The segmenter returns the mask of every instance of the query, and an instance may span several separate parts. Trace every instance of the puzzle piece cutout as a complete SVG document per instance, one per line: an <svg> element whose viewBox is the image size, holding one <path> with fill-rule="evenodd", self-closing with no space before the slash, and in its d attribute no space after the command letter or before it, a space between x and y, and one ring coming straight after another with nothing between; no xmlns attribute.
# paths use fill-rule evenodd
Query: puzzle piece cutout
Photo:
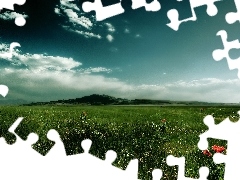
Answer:
<svg viewBox="0 0 240 180"><path fill-rule="evenodd" d="M6 97L7 93L8 95L9 88L5 85L0 85L0 95L3 95L1 96Z"/></svg>
<svg viewBox="0 0 240 180"><path fill-rule="evenodd" d="M94 11L96 12L96 19L97 21L101 21L113 16L115 16L124 13L124 10L121 4L121 0L120 1L120 2L115 4L104 7L101 0L95 0L94 3L90 2L84 2L82 5L83 11L87 12ZM132 0L132 9L137 9L141 7L145 7L146 11L159 11L161 8L161 6L158 0L155 0L150 3L147 3L146 0Z"/></svg>
<svg viewBox="0 0 240 180"><path fill-rule="evenodd" d="M10 45L9 52L5 52L1 54L0 53L0 58L5 59L11 59L13 54L14 48L17 47L21 47L19 43L15 42L12 42Z"/></svg>
<svg viewBox="0 0 240 180"><path fill-rule="evenodd" d="M171 155L169 155L166 160L166 161L168 165L169 166L173 166L177 165L178 167L178 175L177 180L197 180L192 178L186 177L185 176L185 158L183 157L177 158L179 157L175 157ZM199 176L200 176L198 180L207 180L207 178L209 174L209 169L206 167L201 167L199 170Z"/></svg>
<svg viewBox="0 0 240 180"><path fill-rule="evenodd" d="M19 16L15 18L15 24L18 26L24 26L26 23L26 21L24 17L23 16Z"/></svg>
<svg viewBox="0 0 240 180"><path fill-rule="evenodd" d="M225 18L227 22L227 23L232 24L236 22L237 21L239 21L240 23L240 1L238 0L234 0L237 11L238 12L230 12L226 14Z"/></svg>
<svg viewBox="0 0 240 180"><path fill-rule="evenodd" d="M153 176L152 180L160 180L163 174L162 170L158 169L154 169L152 172L152 178Z"/></svg>
<svg viewBox="0 0 240 180"><path fill-rule="evenodd" d="M82 7L83 11L87 12L94 11L96 12L96 19L97 21L101 21L107 18L118 15L124 13L124 10L121 5L121 0L120 1L120 2L115 4L104 7L101 1L102 0L95 0L94 3L90 2L84 2L82 5Z"/></svg>
<svg viewBox="0 0 240 180"><path fill-rule="evenodd" d="M221 59L226 58L228 65L230 70L237 69L238 69L238 76L240 79L240 58L232 60L229 55L229 51L232 49L240 49L240 45L239 40L236 40L228 42L227 40L227 36L228 36L226 31L224 30L220 30L217 34L217 36L220 36L222 40L224 48L225 49L218 49L213 51L212 55L215 60L218 61L223 60Z"/></svg>
<svg viewBox="0 0 240 180"><path fill-rule="evenodd" d="M234 122L232 122L227 118L217 125L215 124L213 116L209 115L204 118L204 123L209 127L208 131L205 132L199 136L200 140L198 144L199 149L204 150L208 148L208 143L207 138L212 138L216 139L227 140L227 151L226 155L218 153L214 154L213 158L214 162L218 164L221 163L225 163L225 167L224 180L240 179L240 167L235 164L239 162L240 162L240 155L239 151L240 147L239 139L240 133L240 121ZM238 113L240 116L240 111Z"/></svg>
<svg viewBox="0 0 240 180"><path fill-rule="evenodd" d="M22 5L27 1L25 0L0 0L0 10L4 8L6 9L13 10L14 10L14 4L21 5Z"/></svg>
<svg viewBox="0 0 240 180"><path fill-rule="evenodd" d="M9 132L15 135L17 140L13 145L7 145L3 138L0 138L0 160L5 163L0 163L1 177L5 177L10 180L21 179L29 180L34 178L31 175L37 175L34 179L52 179L50 178L59 179L92 179L113 180L111 179L120 180L126 179L133 180L137 180L138 172L138 159L131 160L125 171L112 165L117 156L115 152L111 150L106 153L106 159L102 160L90 154L89 151L91 144L91 140L86 140L82 141L82 148L84 149L84 153L67 156L65 150L64 145L57 131L53 130L48 131L47 138L55 142L55 144L49 153L43 156L31 148L31 145L38 141L38 136L32 132L28 137L24 142L14 131L24 118L20 117L13 124L9 129ZM153 175L155 180L159 179L161 175L161 170L154 170ZM40 170L45 173L39 173ZM25 173L30 172L32 173Z"/></svg>
<svg viewBox="0 0 240 180"><path fill-rule="evenodd" d="M137 9L141 7L145 7L145 10L148 11L159 11L161 8L161 4L157 1L159 0L154 0L150 3L147 3L146 0L132 0L132 9Z"/></svg>
<svg viewBox="0 0 240 180"><path fill-rule="evenodd" d="M88 139L82 141L81 145L84 151L83 153L74 155L67 156L64 146L58 132L52 129L47 134L47 138L55 142L55 144L50 152L45 156L43 156L29 147L38 140L38 136L33 133L29 135L26 141L21 140L15 132L15 130L23 119L21 116L13 124L9 129L9 132L15 135L17 139L15 144L11 145L6 144L3 138L0 138L0 160L5 163L0 163L1 177L6 177L11 180L18 178L28 180L33 178L30 174L38 174L34 179L49 179L53 178L70 179L82 179L121 180L126 179L133 180L137 180L138 170L138 159L131 160L125 171L112 165L117 156L115 152L111 150L106 153L104 161L90 154L89 153L92 141ZM209 115L204 118L204 123L209 127L208 131L200 135L200 140L198 144L199 149L204 150L208 148L207 138L214 138L226 140L228 141L227 155L216 153L213 158L216 163L225 163L225 169L224 180L237 179L240 177L239 170L239 166L236 166L236 162L240 162L240 153L239 155L240 143L237 141L240 134L240 121L233 123L227 118L219 124L215 125L213 117ZM171 155L169 155L166 160L167 164L170 166L178 165L178 180L194 180L193 178L185 177L185 158L183 157L178 158ZM199 169L199 176L198 180L207 180L209 170L206 166ZM162 176L162 170L158 169L154 169L152 173L153 180L160 180ZM43 173L38 173L40 169ZM32 173L24 173L27 171ZM240 111L238 113L240 116Z"/></svg>
<svg viewBox="0 0 240 180"><path fill-rule="evenodd" d="M131 160L126 169L126 170L119 169L112 165L117 156L116 152L115 152L111 150L107 151L106 155L105 156L105 160L102 160L90 154L89 155L89 150L92 143L91 140L87 139L87 140L82 141L82 147L84 151L82 154L71 155L67 157L70 159L72 164L77 164L79 165L74 167L75 170L72 172L76 172L75 173L71 175L75 177L84 176L90 176L87 178L92 179L114 179L121 180L126 179L137 180L138 170L138 161L137 159ZM78 172L77 169L86 169L82 172ZM79 162L84 162L86 163L81 163L79 164ZM94 172L94 174L92 173L90 172Z"/></svg>
<svg viewBox="0 0 240 180"><path fill-rule="evenodd" d="M14 4L21 5L22 5L27 1L25 0L0 0L0 11L4 8L10 10L14 10ZM15 24L18 26L24 26L26 22L25 18L22 16L18 15L15 19Z"/></svg>
<svg viewBox="0 0 240 180"><path fill-rule="evenodd" d="M197 19L197 15L196 17L195 11L194 9L198 7L206 5L207 6L207 10L206 11L209 16L215 16L218 12L218 10L215 4L214 3L223 0L190 0L191 11L192 13L192 17L186 19L180 20L179 19L179 14L177 10L176 9L172 9L167 12L167 15L170 21L171 22L166 25L168 26L174 30L177 31L179 28L180 24L189 21L196 21Z"/></svg>
<svg viewBox="0 0 240 180"><path fill-rule="evenodd" d="M3 138L0 138L0 160L5 163L0 163L1 175L1 177L5 177L5 179L11 179L11 180L19 178L19 174L24 173L25 175L24 179L30 179L30 173L29 174L25 173L26 171L23 165L28 165L28 171L37 173L35 166L36 162L41 163L39 160L40 154L39 154L35 151L34 151L30 148L29 147L38 139L37 135L32 133L28 136L27 141L24 141L20 139L14 131L19 124L23 119L23 118L19 117L13 124L9 129L9 132L15 135L16 137L16 143L12 145L7 145ZM14 174L13 171L13 167L17 167L15 168L14 169Z"/></svg>

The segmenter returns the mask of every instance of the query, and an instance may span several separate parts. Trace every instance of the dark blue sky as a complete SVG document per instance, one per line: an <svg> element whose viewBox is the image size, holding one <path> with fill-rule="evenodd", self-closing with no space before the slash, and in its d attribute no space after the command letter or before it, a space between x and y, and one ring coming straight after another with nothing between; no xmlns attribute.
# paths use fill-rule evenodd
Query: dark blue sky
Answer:
<svg viewBox="0 0 240 180"><path fill-rule="evenodd" d="M29 101L45 101L80 97L94 93L105 94L132 99L139 98L181 100L192 100L216 102L240 102L239 90L240 85L236 70L229 70L226 60L216 62L212 57L212 50L224 48L220 37L216 36L217 31L224 29L228 32L229 40L239 39L240 22L229 25L225 20L225 15L229 12L235 12L236 8L233 0L225 0L215 3L218 9L218 15L211 17L206 13L206 5L194 9L198 19L181 24L177 32L165 25L170 22L167 16L167 12L175 7L179 12L181 20L192 16L189 1L160 0L161 8L158 12L147 12L144 7L135 10L131 9L131 1L122 1L122 7L126 10L123 14L112 17L102 21L96 21L94 12L84 13L81 7L84 1L50 0L26 0L25 4L21 6L15 5L15 10L11 11L6 9L2 10L0 16L0 49L1 53L7 52L11 42L18 42L22 47L16 47L11 59L2 58L0 62L1 70L1 84L7 85L10 90L7 97L1 101L15 100L19 99ZM22 27L15 26L13 17L20 14L25 15L26 25ZM240 54L236 49L230 52L231 58L238 58ZM102 4L107 5L117 3L117 0L110 1L105 0Z"/></svg>

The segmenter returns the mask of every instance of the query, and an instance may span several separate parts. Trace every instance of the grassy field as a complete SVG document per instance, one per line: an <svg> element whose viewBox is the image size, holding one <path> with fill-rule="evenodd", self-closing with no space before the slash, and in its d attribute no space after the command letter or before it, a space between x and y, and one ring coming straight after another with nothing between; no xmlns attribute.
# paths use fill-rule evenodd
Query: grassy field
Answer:
<svg viewBox="0 0 240 180"><path fill-rule="evenodd" d="M14 136L7 132L8 129L17 117L24 117L24 121L19 126L16 131L21 138L25 139L30 132L36 132L40 137L39 141L34 145L34 149L44 155L54 144L45 137L49 129L56 129L59 133L65 145L67 154L75 154L83 152L81 145L82 140L88 138L93 142L90 153L102 159L105 159L105 153L111 149L117 152L118 156L114 165L120 168L125 169L131 159L138 158L139 162L139 178L146 180L151 179L151 174L153 169L158 168L162 169L164 174L162 179L167 179L172 180L177 179L177 166L173 167L167 166L166 161L166 157L171 154L178 157L184 156L186 160L186 170L185 174L187 177L198 178L198 169L202 166L208 166L210 170L209 180L219 179L223 179L224 168L224 164L215 165L211 158L205 155L198 149L197 144L199 140L199 135L207 130L207 126L204 125L203 118L207 115L214 115L216 123L220 123L224 119L228 117L233 121L237 121L239 117L237 113L240 107L179 107L167 106L163 107L151 106L147 107L133 106L128 107L122 106L18 106L0 106L0 136L4 136L9 144L14 143ZM209 147L216 144L228 148L225 141L209 139Z"/></svg>

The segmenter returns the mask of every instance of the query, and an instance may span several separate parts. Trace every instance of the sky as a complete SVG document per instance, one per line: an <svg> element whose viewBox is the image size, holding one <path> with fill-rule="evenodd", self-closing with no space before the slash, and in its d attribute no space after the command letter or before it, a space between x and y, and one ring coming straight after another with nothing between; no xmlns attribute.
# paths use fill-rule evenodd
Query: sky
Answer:
<svg viewBox="0 0 240 180"><path fill-rule="evenodd" d="M9 87L9 94L4 98L0 97L0 103L13 102L34 102L76 98L93 94L104 94L116 97L132 99L146 99L196 101L234 103L240 103L240 82L237 75L237 69L229 70L226 59L215 61L212 56L212 52L216 49L222 49L223 45L220 37L216 35L219 30L227 30L229 41L239 39L239 21L231 25L227 24L225 17L226 13L237 11L233 0L224 0L215 3L219 12L214 16L209 16L206 12L206 5L194 9L197 17L197 21L190 21L181 24L177 32L166 25L170 22L166 13L171 9L177 9L179 13L179 19L185 19L191 17L192 15L189 1L160 0L161 10L154 12L146 11L144 7L136 9L131 8L132 0L122 0L121 4L125 12L101 21L96 20L95 11L84 12L82 6L85 1L81 0L26 0L25 5L15 5L13 10L3 9L0 13L0 83ZM9 47L12 42L17 42L22 46L14 48L12 59L4 57L1 54L9 52ZM20 27L15 25L14 20L19 15L23 15L26 20L26 24ZM104 6L119 3L119 0L101 0ZM238 58L240 54L238 50L234 49L229 52L232 59ZM147 0L151 4L152 0Z"/></svg>

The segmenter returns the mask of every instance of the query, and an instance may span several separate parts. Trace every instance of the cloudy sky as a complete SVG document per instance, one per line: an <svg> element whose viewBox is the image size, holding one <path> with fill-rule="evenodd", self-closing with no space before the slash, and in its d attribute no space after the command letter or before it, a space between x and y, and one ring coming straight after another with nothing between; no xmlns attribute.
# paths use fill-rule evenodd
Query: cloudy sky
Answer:
<svg viewBox="0 0 240 180"><path fill-rule="evenodd" d="M219 102L240 102L240 82L237 75L237 70L229 70L226 60L216 62L212 57L212 50L223 48L221 38L215 35L218 31L223 29L228 32L229 40L239 39L239 22L232 25L226 24L225 15L229 12L235 12L236 10L233 0L224 0L216 3L218 10L218 15L211 17L207 15L205 6L194 9L198 20L181 24L177 32L165 25L170 22L167 16L168 10L175 8L179 11L180 20L192 17L189 1L180 2L173 0L161 0L161 9L156 12L147 12L144 7L132 10L130 0L122 0L122 6L126 12L119 15L100 21L96 21L96 17L94 12L85 13L82 8L83 0L26 0L25 4L21 6L15 5L15 11L4 9L0 12L0 65L1 79L0 83L8 86L10 91L6 98L0 98L1 102L17 100L22 100L31 102L75 98L96 93L131 99L138 98L196 101ZM15 25L14 18L21 14L26 18L26 25L21 27ZM12 42L17 42L22 46L14 48L12 59L3 56L9 52L9 47ZM117 0L101 0L105 6L120 2ZM231 50L230 54L231 58L238 58L240 54L238 50ZM147 0L149 4L153 1Z"/></svg>

